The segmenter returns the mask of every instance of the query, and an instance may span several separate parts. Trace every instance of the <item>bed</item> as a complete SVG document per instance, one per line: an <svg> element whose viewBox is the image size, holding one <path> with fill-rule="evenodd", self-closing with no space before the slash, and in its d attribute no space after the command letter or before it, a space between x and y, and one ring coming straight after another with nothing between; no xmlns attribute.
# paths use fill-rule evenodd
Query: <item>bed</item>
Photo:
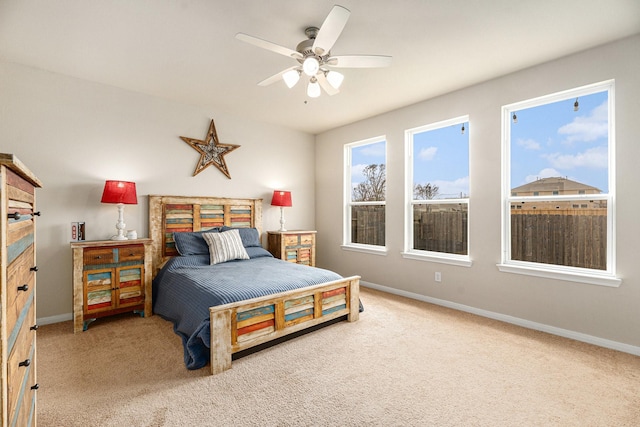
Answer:
<svg viewBox="0 0 640 427"><path fill-rule="evenodd" d="M261 246L262 224L262 199L248 199L149 195L149 235L153 241L152 263L154 312L174 323L174 329L184 342L186 368L198 369L209 363L212 375L231 368L233 354L342 318L350 322L358 321L361 306L359 302L359 276L343 277L331 271L284 261L273 257ZM207 253L209 245L219 245L229 239L234 243L225 243L225 251L236 244L244 247L243 259L214 260L214 256ZM218 256L221 252L214 249L210 252Z"/></svg>

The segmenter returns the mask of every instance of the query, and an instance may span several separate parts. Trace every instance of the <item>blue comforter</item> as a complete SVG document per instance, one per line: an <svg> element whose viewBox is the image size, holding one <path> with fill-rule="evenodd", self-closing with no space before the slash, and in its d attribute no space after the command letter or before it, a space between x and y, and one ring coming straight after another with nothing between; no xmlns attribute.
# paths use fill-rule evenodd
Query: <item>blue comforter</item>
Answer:
<svg viewBox="0 0 640 427"><path fill-rule="evenodd" d="M210 356L210 330L209 307L244 300L330 281L341 279L340 275L332 271L295 264L274 258L266 251L261 248L247 248L255 250L250 252L251 259L231 261L210 266L208 255L179 256L171 259L160 271L153 282L154 312L173 323L175 332L182 338L184 349L184 358L187 369L199 369L208 363Z"/></svg>

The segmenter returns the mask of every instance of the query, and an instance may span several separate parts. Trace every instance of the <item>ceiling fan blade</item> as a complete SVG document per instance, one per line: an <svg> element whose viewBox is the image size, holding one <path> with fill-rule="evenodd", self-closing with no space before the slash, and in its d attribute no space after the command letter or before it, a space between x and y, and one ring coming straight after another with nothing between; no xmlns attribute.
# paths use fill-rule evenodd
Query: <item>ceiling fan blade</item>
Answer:
<svg viewBox="0 0 640 427"><path fill-rule="evenodd" d="M313 44L313 51L318 55L324 55L325 53L330 51L343 30L350 15L350 10L336 4L332 9L320 28Z"/></svg>
<svg viewBox="0 0 640 427"><path fill-rule="evenodd" d="M329 58L324 64L333 67L352 68L377 68L390 66L392 58L391 56L373 55L346 55L342 56L334 56Z"/></svg>
<svg viewBox="0 0 640 427"><path fill-rule="evenodd" d="M297 66L293 66L282 71L258 83L259 86L267 86L272 84L278 81L283 81L282 75L291 70L298 69L301 67Z"/></svg>
<svg viewBox="0 0 640 427"><path fill-rule="evenodd" d="M253 45L264 49L269 50L282 55L295 58L302 58L302 55L298 52L283 46L252 36L242 33L237 33L235 37L240 40Z"/></svg>
<svg viewBox="0 0 640 427"><path fill-rule="evenodd" d="M335 88L330 84L326 78L324 73L320 72L321 73L316 74L316 78L321 87L323 88L328 95L334 95L340 92L339 91L339 90Z"/></svg>

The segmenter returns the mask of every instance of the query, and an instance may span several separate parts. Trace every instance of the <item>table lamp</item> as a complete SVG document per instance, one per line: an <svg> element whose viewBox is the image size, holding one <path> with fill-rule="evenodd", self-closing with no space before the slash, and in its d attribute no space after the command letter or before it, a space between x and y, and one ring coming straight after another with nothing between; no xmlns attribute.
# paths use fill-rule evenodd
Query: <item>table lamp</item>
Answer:
<svg viewBox="0 0 640 427"><path fill-rule="evenodd" d="M284 226L285 222L283 210L283 207L292 207L291 192L289 191L275 190L272 197L271 206L279 206L281 214L280 217L280 224L281 226L279 231L286 231Z"/></svg>
<svg viewBox="0 0 640 427"><path fill-rule="evenodd" d="M137 199L136 186L134 182L110 180L106 180L104 188L101 203L110 203L117 204L118 212L118 220L116 224L117 234L110 239L112 240L128 240L124 232L126 225L124 222L124 204L137 204Z"/></svg>

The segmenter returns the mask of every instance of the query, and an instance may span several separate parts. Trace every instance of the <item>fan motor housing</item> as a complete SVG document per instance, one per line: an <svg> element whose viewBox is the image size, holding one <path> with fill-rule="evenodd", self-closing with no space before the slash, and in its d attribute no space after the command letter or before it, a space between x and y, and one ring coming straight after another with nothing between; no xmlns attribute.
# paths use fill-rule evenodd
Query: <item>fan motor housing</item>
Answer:
<svg viewBox="0 0 640 427"><path fill-rule="evenodd" d="M325 55L317 55L313 50L313 45L315 41L316 36L319 30L317 27L309 27L305 29L305 33L308 37L308 38L299 43L296 48L296 51L300 53L303 57L297 59L299 63L303 63L305 59L311 56L317 59L321 65L325 63L330 56L330 52L326 52Z"/></svg>

